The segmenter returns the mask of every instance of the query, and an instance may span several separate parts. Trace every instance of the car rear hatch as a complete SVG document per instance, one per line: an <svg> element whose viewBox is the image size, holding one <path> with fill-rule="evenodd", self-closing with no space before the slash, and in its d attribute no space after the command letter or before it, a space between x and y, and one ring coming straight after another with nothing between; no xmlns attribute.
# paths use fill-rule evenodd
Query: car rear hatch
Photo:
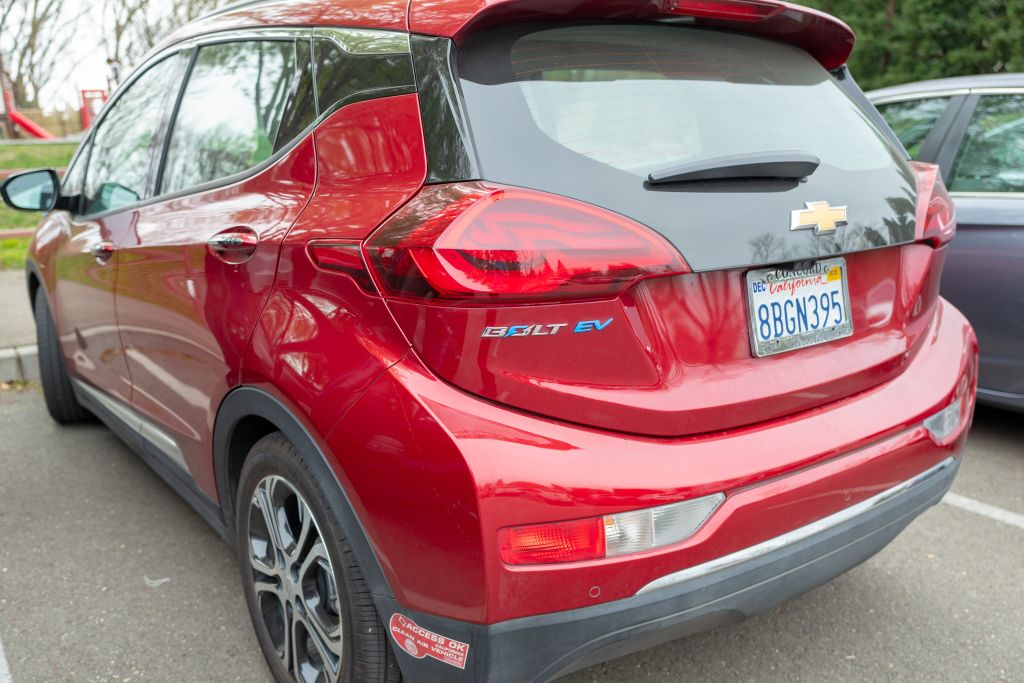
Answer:
<svg viewBox="0 0 1024 683"><path fill-rule="evenodd" d="M452 88L424 84L424 72L446 75L436 51L413 39L434 182L368 241L365 253L396 318L425 362L445 380L479 396L536 413L595 427L653 436L681 436L739 427L805 410L869 389L901 372L933 312L943 251L919 242L918 175L841 82L805 49L778 40L732 31L663 23L558 23L492 26L462 37L448 55ZM439 122L431 89L456 97L451 126ZM771 299L775 289L809 288L801 305ZM463 163L438 163L462 145L468 151Z"/></svg>

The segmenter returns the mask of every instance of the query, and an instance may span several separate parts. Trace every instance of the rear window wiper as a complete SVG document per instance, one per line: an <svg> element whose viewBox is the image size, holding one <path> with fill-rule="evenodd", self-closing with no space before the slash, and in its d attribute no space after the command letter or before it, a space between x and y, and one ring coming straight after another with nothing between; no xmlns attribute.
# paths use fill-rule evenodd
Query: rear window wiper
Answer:
<svg viewBox="0 0 1024 683"><path fill-rule="evenodd" d="M650 173L647 182L652 185L703 181L757 179L801 179L813 174L820 164L820 159L812 154L796 151L774 151L724 156L678 165Z"/></svg>

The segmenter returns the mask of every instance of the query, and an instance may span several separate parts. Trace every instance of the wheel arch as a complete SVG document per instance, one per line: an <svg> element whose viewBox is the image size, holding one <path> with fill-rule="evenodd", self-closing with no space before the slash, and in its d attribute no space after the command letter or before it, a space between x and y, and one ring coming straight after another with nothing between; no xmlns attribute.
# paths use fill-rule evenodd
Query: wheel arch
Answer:
<svg viewBox="0 0 1024 683"><path fill-rule="evenodd" d="M254 444L269 433L279 431L298 449L310 458L314 476L335 486L324 486L323 490L333 509L337 511L342 530L350 545L373 595L393 599L394 594L390 587L367 535L349 499L323 451L301 420L279 399L259 388L244 386L234 390L224 399L218 412L214 428L214 472L224 525L234 534L236 519L235 501L238 479L246 457Z"/></svg>
<svg viewBox="0 0 1024 683"><path fill-rule="evenodd" d="M34 313L35 310L37 292L43 285L43 279L36 264L33 260L28 260L26 266L26 281L30 305Z"/></svg>

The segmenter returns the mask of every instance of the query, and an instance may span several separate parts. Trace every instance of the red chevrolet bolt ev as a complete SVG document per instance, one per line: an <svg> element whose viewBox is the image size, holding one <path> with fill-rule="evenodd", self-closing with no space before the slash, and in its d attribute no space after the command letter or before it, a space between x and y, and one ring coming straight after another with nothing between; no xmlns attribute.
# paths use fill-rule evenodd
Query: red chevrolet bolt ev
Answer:
<svg viewBox="0 0 1024 683"><path fill-rule="evenodd" d="M937 294L947 244L955 235L954 209L935 166L913 163L844 67L855 39L844 23L815 11L769 0L278 0L240 4L185 27L157 48L107 105L62 180L45 170L13 177L2 190L14 207L48 211L32 247L28 272L47 407L61 424L96 416L111 427L237 549L244 590L260 645L278 681L539 681L771 608L834 577L878 552L950 487L974 408L977 344L967 320Z"/></svg>

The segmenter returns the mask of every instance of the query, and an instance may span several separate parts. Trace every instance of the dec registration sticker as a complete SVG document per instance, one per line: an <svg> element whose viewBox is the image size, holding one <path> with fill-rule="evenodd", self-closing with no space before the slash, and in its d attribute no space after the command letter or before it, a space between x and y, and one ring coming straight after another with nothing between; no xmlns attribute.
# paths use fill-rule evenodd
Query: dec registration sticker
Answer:
<svg viewBox="0 0 1024 683"><path fill-rule="evenodd" d="M754 354L760 358L850 336L853 332L850 311L848 280L845 258L821 260L804 269L767 269L748 272L746 278L750 321L750 333Z"/></svg>

